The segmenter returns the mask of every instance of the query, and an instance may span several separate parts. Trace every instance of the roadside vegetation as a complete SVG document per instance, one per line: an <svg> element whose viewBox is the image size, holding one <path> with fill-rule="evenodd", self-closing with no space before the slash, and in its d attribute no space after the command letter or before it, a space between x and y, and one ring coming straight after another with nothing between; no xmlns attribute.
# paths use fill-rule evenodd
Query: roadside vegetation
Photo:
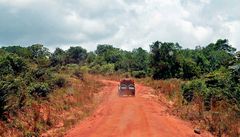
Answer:
<svg viewBox="0 0 240 137"><path fill-rule="evenodd" d="M164 42L157 41L150 44L150 52L138 47L129 52L115 47L111 45L98 45L95 51L89 52L81 47L70 47L67 51L57 48L51 53L44 45L36 44L28 47L14 46L2 47L0 51L0 112L1 122L0 126L9 126L15 117L37 104L44 104L53 105L52 100L62 100L57 103L61 109L69 109L73 107L66 102L75 102L71 98L76 96L71 94L78 94L77 104L85 106L86 102L81 102L87 98L90 101L97 87L102 87L99 83L91 83L86 74L96 75L101 74L110 77L114 75L120 76L129 75L136 78L142 78L142 82L151 86L157 90L158 94L162 93L168 96L174 103L176 109L175 113L185 119L191 120L198 124L201 128L206 129L217 136L227 135L232 136L239 136L240 110L240 53L228 43L227 39L220 39L215 42L203 47L198 46L194 49L183 49L178 43ZM43 129L37 128L22 134L27 135L43 132L47 126L38 122L37 127L44 127ZM20 131L28 126L19 125L21 126L13 127L20 124L12 124L13 129ZM76 81L82 86L79 90L83 89L83 93L73 88ZM60 98L70 94L73 97L66 97L71 101L66 101ZM92 89L88 91L84 86L87 86ZM37 118L32 121L40 121ZM51 122L45 122L45 124L51 124ZM64 102L68 105L61 104Z"/></svg>
<svg viewBox="0 0 240 137"><path fill-rule="evenodd" d="M12 46L0 48L0 79L1 77L0 86L0 136L39 136L43 135L58 136L64 133L65 130L71 127L75 123L91 113L97 102L94 99L94 95L101 90L102 84L96 80L90 77L81 70L81 64L86 58L87 54L86 50L79 47L72 47L68 50L63 63L61 55L62 50L56 49L55 54L50 53L49 50L42 45L37 44L29 47Z"/></svg>

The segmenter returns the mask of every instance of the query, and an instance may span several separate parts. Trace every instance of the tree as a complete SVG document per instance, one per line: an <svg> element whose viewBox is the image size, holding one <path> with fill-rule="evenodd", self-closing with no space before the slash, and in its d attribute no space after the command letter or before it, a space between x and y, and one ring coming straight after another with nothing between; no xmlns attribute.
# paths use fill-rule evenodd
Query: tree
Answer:
<svg viewBox="0 0 240 137"><path fill-rule="evenodd" d="M2 49L10 53L12 53L16 54L21 57L27 58L31 57L31 53L29 49L29 48L18 46L9 46L7 47L2 47Z"/></svg>
<svg viewBox="0 0 240 137"><path fill-rule="evenodd" d="M87 53L86 49L81 48L83 47L78 46L76 47L70 47L67 51L67 63L71 63L78 64L83 63L87 57Z"/></svg>
<svg viewBox="0 0 240 137"><path fill-rule="evenodd" d="M119 60L119 61L115 63L115 70L121 72L127 72L131 71L131 64L134 63L133 56L132 57L132 52L126 51L121 51L121 60Z"/></svg>
<svg viewBox="0 0 240 137"><path fill-rule="evenodd" d="M132 61L130 66L132 71L143 71L147 72L148 67L149 63L149 56L148 52L140 47L136 49L133 49L132 54Z"/></svg>
<svg viewBox="0 0 240 137"><path fill-rule="evenodd" d="M196 66L200 68L201 74L204 74L209 72L211 68L210 68L211 66L209 61L205 55L203 54L202 49L200 46L198 48L197 46L195 50L189 49L185 49L180 51L179 54L181 58L181 62L182 66L185 60L186 62L186 59L191 60L191 62L193 61L196 65Z"/></svg>
<svg viewBox="0 0 240 137"><path fill-rule="evenodd" d="M209 60L210 64L210 70L213 71L218 69L222 66L228 66L230 61L234 59L234 53L236 50L236 49L232 47L232 46L228 44L228 40L227 39L221 40L223 39L219 39L215 44L213 43L209 44L206 48L203 48L203 53L205 57Z"/></svg>
<svg viewBox="0 0 240 137"><path fill-rule="evenodd" d="M167 78L176 77L178 74L180 70L180 62L177 54L180 47L178 44L162 42L157 41L150 45L150 53L151 51L150 60L150 65L153 71L153 78L156 79L163 79Z"/></svg>
<svg viewBox="0 0 240 137"><path fill-rule="evenodd" d="M31 57L32 59L45 58L49 57L50 55L49 49L48 49L42 45L40 44L35 44L27 48L29 49L31 53Z"/></svg>
<svg viewBox="0 0 240 137"><path fill-rule="evenodd" d="M51 65L53 66L60 65L64 65L66 61L66 52L63 50L59 48L56 48L54 52L51 56L50 61L51 59Z"/></svg>
<svg viewBox="0 0 240 137"><path fill-rule="evenodd" d="M122 52L119 48L115 48L111 45L99 45L98 44L97 49L95 52L98 56L102 56L107 63L116 63L122 59Z"/></svg>
<svg viewBox="0 0 240 137"><path fill-rule="evenodd" d="M237 50L230 45L229 44L227 39L220 39L215 43L211 43L205 48L203 48L203 49L205 53L211 51L224 51L228 53L232 54Z"/></svg>
<svg viewBox="0 0 240 137"><path fill-rule="evenodd" d="M200 67L197 65L198 64L191 59L189 58L185 59L184 59L182 67L183 71L183 78L186 79L191 79L195 77L199 77L200 75Z"/></svg>
<svg viewBox="0 0 240 137"><path fill-rule="evenodd" d="M115 49L112 45L103 44L99 44L101 45L98 45L96 51L94 52L98 55L103 55L107 52Z"/></svg>
<svg viewBox="0 0 240 137"><path fill-rule="evenodd" d="M94 52L89 52L87 55L87 59L86 60L88 64L90 64L94 62L97 56Z"/></svg>

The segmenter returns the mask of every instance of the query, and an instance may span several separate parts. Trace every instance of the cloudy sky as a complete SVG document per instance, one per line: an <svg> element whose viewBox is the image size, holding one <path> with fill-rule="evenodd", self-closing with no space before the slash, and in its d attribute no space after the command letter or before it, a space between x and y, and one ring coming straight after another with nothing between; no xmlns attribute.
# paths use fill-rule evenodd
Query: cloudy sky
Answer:
<svg viewBox="0 0 240 137"><path fill-rule="evenodd" d="M22 45L27 46L35 43L39 43L43 44L52 50L57 47L65 49L71 46L79 45L89 50L95 50L97 44L110 44L128 50L139 47L149 50L149 44L157 40L171 42L177 42L185 48L193 48L198 45L205 46L210 43L215 41L220 38L227 38L232 46L240 49L240 0L0 0L0 45Z"/></svg>

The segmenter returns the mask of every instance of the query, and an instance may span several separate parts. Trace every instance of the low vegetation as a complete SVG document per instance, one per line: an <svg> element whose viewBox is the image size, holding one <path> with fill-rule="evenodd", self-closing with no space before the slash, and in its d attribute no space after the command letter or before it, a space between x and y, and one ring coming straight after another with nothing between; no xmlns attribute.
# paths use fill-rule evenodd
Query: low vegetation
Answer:
<svg viewBox="0 0 240 137"><path fill-rule="evenodd" d="M1 75L0 88L0 136L40 136L44 134L53 136L57 136L64 133L64 131L72 126L76 122L86 116L92 111L96 104L94 101L94 94L98 92L103 85L82 72L79 63L84 60L82 56L66 56L69 62L65 64L58 63L53 65L52 57L47 48L45 48L41 45L34 45L30 47L11 46L13 47L2 47L0 54L0 71ZM80 49L79 52L85 54L85 50Z"/></svg>
<svg viewBox="0 0 240 137"><path fill-rule="evenodd" d="M186 119L194 121L202 128L206 129L218 136L224 135L235 136L239 136L240 106L240 52L231 46L226 39L220 39L215 42L203 47L198 46L194 49L183 49L178 43L164 42L157 41L150 44L150 51L139 48L128 51L113 47L112 45L98 45L94 52L88 52L80 46L75 47L71 47L67 50L63 50L57 47L52 54L44 45L36 44L28 47L14 46L2 47L0 51L0 110L1 126L9 125L18 114L23 114L27 110L37 104L46 103L54 104L51 100L53 96L62 96L75 94L74 81L81 81L80 85L87 86L93 90L94 84L87 80L85 74L104 75L110 77L114 75L122 76L127 75L137 78L145 78L145 83L157 89L158 93L163 93L169 97L174 103L176 107L176 113ZM28 131L23 135L41 133L46 129L46 125L52 125L51 120L44 123L40 123L37 115L33 121L37 121L34 127L38 127ZM80 102L86 98L91 98L94 92L86 93L79 92L83 94L78 96L77 102L84 106L85 102ZM21 120L15 120L15 124L12 125L15 130L20 131L25 128L27 123L21 123ZM57 98L61 100L59 109L70 109L74 107L65 100ZM65 125L71 125L73 120L68 120ZM74 100L71 96L66 99ZM61 104L64 103L69 105Z"/></svg>

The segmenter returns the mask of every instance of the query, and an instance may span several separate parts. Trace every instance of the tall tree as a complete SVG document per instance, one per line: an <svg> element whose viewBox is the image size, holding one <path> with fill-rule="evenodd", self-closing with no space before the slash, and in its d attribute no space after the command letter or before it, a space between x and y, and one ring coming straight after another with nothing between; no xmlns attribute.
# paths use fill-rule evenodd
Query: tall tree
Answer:
<svg viewBox="0 0 240 137"><path fill-rule="evenodd" d="M50 55L49 49L40 44L35 44L27 48L29 49L31 53L31 57L32 59L43 58L48 58Z"/></svg>
<svg viewBox="0 0 240 137"><path fill-rule="evenodd" d="M121 54L121 50L118 48L116 48L111 45L99 45L98 44L97 49L95 52L97 55L102 56L107 63L115 63L121 60L122 56Z"/></svg>
<svg viewBox="0 0 240 137"><path fill-rule="evenodd" d="M1 48L10 53L12 53L16 54L21 57L27 58L31 57L31 53L29 49L25 47L17 46L10 46L6 47L3 47Z"/></svg>
<svg viewBox="0 0 240 137"><path fill-rule="evenodd" d="M146 72L148 68L149 62L149 56L148 52L140 47L136 49L133 49L132 53L132 57L131 68L133 71L144 71Z"/></svg>
<svg viewBox="0 0 240 137"><path fill-rule="evenodd" d="M163 79L167 78L176 77L178 74L180 70L180 61L178 60L177 53L179 52L177 52L180 48L179 44L169 43L164 42L164 43L157 41L150 45L151 56L150 61L150 65L153 71L153 78L156 79Z"/></svg>
<svg viewBox="0 0 240 137"><path fill-rule="evenodd" d="M70 47L67 51L67 61L68 63L72 63L79 64L84 62L87 57L87 50L82 48L83 47L78 46L76 47Z"/></svg>
<svg viewBox="0 0 240 137"><path fill-rule="evenodd" d="M53 66L60 65L64 65L66 60L66 52L60 48L56 48L50 59L51 61L51 65Z"/></svg>

